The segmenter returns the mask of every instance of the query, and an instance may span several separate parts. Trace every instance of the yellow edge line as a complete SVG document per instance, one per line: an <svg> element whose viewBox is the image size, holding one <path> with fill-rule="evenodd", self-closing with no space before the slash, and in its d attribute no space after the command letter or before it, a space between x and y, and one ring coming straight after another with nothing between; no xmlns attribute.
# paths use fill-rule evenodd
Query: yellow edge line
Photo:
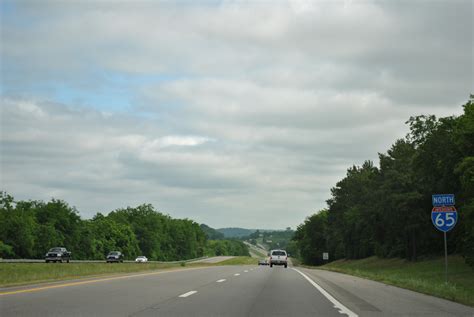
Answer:
<svg viewBox="0 0 474 317"><path fill-rule="evenodd" d="M188 271L207 268L205 266L200 268L194 268L173 270L163 271L148 273L137 274L117 276L113 277L97 279L83 281L52 285L27 289L18 290L14 291L0 292L0 296L10 295L24 293L35 292L43 290L73 286L88 284L106 281L122 279L142 276L155 275L175 272Z"/></svg>

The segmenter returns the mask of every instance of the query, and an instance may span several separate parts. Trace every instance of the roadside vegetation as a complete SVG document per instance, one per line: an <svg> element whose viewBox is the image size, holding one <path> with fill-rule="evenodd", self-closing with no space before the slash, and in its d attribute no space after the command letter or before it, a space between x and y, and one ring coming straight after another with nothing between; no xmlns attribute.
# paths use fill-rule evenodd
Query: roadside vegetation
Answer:
<svg viewBox="0 0 474 317"><path fill-rule="evenodd" d="M234 240L209 240L206 245L205 254L207 256L223 256L227 255L240 256L250 256L248 248L242 241Z"/></svg>
<svg viewBox="0 0 474 317"><path fill-rule="evenodd" d="M344 273L374 280L431 295L462 303L467 305L474 306L474 272L473 268L466 264L464 260L461 256L450 256L448 270L448 284L445 284L444 257L438 257L434 259L428 259L416 262L406 260L398 258L386 259L382 259L375 257L357 260L339 260L317 267L321 269Z"/></svg>
<svg viewBox="0 0 474 317"><path fill-rule="evenodd" d="M180 263L163 264L161 263L139 263L141 264L131 263L110 264L102 263L80 263L58 264L34 263L0 263L0 287L28 284L81 278L86 277L124 273L129 273L154 270L159 270L177 268L181 267ZM190 263L186 263L186 267L195 265Z"/></svg>
<svg viewBox="0 0 474 317"><path fill-rule="evenodd" d="M218 265L257 265L258 263L258 259L252 257L246 256L238 256L240 257L235 257L231 259L226 260L218 263Z"/></svg>
<svg viewBox="0 0 474 317"><path fill-rule="evenodd" d="M386 153L379 153L379 164L378 168L370 160L361 165L348 168L346 177L338 182L331 190L331 196L327 201L328 207L309 217L297 229L293 239L296 244L299 255L304 264L319 265L324 263L322 258L323 252L328 252L330 261L341 259L360 259L375 256L383 258L401 258L414 261L427 256L444 255L443 234L434 227L431 221L432 194L447 193L455 194L458 213L458 221L456 227L448 233L448 253L453 254L461 254L468 265L474 266L474 94L463 107L463 115L440 118L431 115L411 117L407 122L410 130L406 137L395 142ZM428 274L422 278L430 279Z"/></svg>
<svg viewBox="0 0 474 317"><path fill-rule="evenodd" d="M210 240L208 234L213 232L211 227L203 227L190 219L175 219L161 213L148 203L133 208L129 207L115 210L105 215L98 213L91 219L81 219L76 209L63 201L54 199L48 202L38 201L15 201L13 197L4 192L0 192L0 258L21 258L38 259L43 258L50 247L65 247L72 252L72 259L81 260L101 260L111 251L120 251L125 255L125 259L133 260L137 255L146 255L150 260L165 261L185 260L204 256L225 255L248 255L248 250L243 242L235 240ZM212 238L221 238L217 232Z"/></svg>

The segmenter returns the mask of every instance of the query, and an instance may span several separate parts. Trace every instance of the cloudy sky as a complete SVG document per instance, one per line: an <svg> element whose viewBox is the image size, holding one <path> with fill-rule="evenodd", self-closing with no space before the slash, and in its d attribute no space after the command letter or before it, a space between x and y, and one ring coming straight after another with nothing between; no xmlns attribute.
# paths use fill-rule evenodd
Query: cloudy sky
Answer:
<svg viewBox="0 0 474 317"><path fill-rule="evenodd" d="M459 114L473 89L473 1L194 1L7 1L0 1L1 41L1 188L18 199L62 199L76 207L84 218L123 207L151 203L161 211L180 218L187 217L214 227L282 228L298 226L309 215L324 207L331 189L352 164L362 164L365 159L377 160L377 153L386 151L393 142L407 133L405 122L411 115L432 114L439 116Z"/></svg>

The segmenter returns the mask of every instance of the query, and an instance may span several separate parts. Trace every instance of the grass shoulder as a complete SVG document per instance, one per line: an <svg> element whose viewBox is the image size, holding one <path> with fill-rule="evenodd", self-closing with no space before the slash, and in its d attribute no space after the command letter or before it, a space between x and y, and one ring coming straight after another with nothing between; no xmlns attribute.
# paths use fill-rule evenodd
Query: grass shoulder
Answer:
<svg viewBox="0 0 474 317"><path fill-rule="evenodd" d="M384 259L373 257L357 260L340 260L332 262L316 268L344 273L369 279L431 295L468 305L474 306L474 269L466 264L462 257L454 255L449 257L448 262L448 284L445 283L444 266L444 257L422 260L423 261L412 262L397 258L393 259Z"/></svg>
<svg viewBox="0 0 474 317"><path fill-rule="evenodd" d="M218 265L257 265L259 260L253 257L245 256L237 256L235 257L215 264Z"/></svg>
<svg viewBox="0 0 474 317"><path fill-rule="evenodd" d="M24 263L0 263L0 287L18 286L22 285L38 283L94 277L150 271L161 270L170 270L175 268L209 266L204 263L185 263L185 266L180 263L115 263L113 264L101 263Z"/></svg>

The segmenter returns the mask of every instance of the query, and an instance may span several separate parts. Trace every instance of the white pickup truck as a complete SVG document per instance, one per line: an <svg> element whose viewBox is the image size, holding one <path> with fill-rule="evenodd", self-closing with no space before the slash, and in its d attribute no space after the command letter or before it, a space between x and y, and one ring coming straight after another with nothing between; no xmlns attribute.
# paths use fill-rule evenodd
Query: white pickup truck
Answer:
<svg viewBox="0 0 474 317"><path fill-rule="evenodd" d="M273 265L284 265L286 269L288 264L287 254L285 250L271 250L270 252L270 256L269 261L270 267L273 267Z"/></svg>

